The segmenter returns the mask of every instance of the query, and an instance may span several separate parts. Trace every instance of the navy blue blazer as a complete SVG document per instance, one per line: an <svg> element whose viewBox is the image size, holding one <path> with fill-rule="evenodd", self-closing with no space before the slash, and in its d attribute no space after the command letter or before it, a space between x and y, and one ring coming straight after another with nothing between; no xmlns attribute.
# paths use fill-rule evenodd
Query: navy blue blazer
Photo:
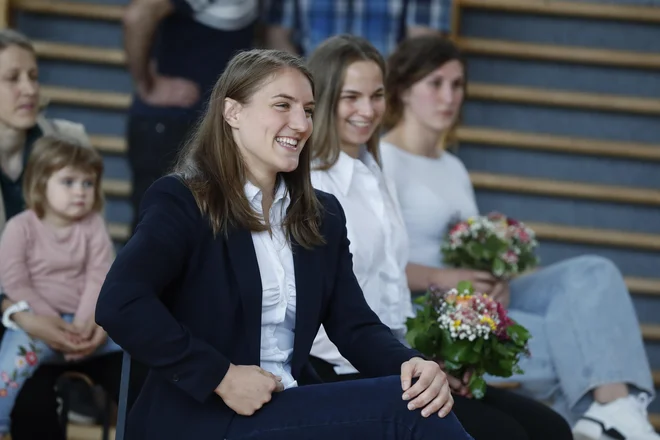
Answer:
<svg viewBox="0 0 660 440"><path fill-rule="evenodd" d="M167 176L155 182L142 198L139 224L134 234L119 253L106 278L96 307L96 320L118 344L134 358L150 367L150 373L128 417L126 434L128 439L145 440L222 438L235 414L214 392L232 363L238 365L259 365L262 291L260 274L250 231L240 228L214 238L208 219L201 215L191 192L177 177ZM334 195L316 191L323 208L321 231L327 243L310 250L292 243L297 295L295 339L291 365L293 378L300 379L304 374L313 341L322 323L342 354L363 374L371 376L399 375L401 363L421 354L400 344L367 304L353 273L343 210Z"/></svg>

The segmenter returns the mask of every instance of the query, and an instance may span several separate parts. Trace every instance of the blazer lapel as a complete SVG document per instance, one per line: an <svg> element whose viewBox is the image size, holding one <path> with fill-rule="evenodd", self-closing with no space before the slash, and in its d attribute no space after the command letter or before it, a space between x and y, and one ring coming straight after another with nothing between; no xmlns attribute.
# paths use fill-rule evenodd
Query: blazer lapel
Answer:
<svg viewBox="0 0 660 440"><path fill-rule="evenodd" d="M307 361L312 343L317 334L323 287L321 249L309 250L299 245L292 239L292 247L294 264L296 288L296 320L292 368L294 375L298 375Z"/></svg>
<svg viewBox="0 0 660 440"><path fill-rule="evenodd" d="M232 268L238 283L242 301L246 332L247 336L250 361L259 366L260 360L261 332L262 292L261 277L255 250L250 231L236 228L229 233L227 240L228 252Z"/></svg>

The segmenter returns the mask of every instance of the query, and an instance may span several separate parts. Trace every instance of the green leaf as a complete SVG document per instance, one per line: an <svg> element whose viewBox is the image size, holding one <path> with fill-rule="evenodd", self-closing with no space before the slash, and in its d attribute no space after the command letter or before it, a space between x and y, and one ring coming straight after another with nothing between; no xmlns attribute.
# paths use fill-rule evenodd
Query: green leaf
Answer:
<svg viewBox="0 0 660 440"><path fill-rule="evenodd" d="M475 374L473 374L470 379L468 386L471 392L475 399L481 399L485 396L486 390L486 383L482 376Z"/></svg>
<svg viewBox="0 0 660 440"><path fill-rule="evenodd" d="M496 277L500 277L504 274L506 270L506 266L504 262L500 258L496 258L493 260L492 267L492 272Z"/></svg>
<svg viewBox="0 0 660 440"><path fill-rule="evenodd" d="M457 286L457 289L460 294L464 293L466 290L470 293L468 294L472 294L474 293L474 289L471 282L469 281L460 281Z"/></svg>
<svg viewBox="0 0 660 440"><path fill-rule="evenodd" d="M28 353L27 352L24 346L19 346L19 348L18 352L19 356L24 356Z"/></svg>

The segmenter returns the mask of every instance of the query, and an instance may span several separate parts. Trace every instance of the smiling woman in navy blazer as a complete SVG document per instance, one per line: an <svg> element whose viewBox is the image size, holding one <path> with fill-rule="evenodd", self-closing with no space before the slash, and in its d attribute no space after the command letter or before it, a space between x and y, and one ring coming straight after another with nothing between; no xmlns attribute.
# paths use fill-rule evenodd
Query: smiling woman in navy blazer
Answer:
<svg viewBox="0 0 660 440"><path fill-rule="evenodd" d="M128 418L126 438L138 440L198 439L470 439L451 411L452 401L446 378L435 362L427 361L398 342L367 305L354 275L342 207L332 195L314 191L310 181L310 147L306 143L312 133L313 80L299 58L282 52L255 50L236 55L215 86L207 111L178 161L173 174L156 181L144 196L135 233L117 257L105 281L96 309L96 321L133 357L147 365L151 370ZM306 363L312 343L321 323L344 356L370 379L346 383L297 386L298 379L315 375Z"/></svg>

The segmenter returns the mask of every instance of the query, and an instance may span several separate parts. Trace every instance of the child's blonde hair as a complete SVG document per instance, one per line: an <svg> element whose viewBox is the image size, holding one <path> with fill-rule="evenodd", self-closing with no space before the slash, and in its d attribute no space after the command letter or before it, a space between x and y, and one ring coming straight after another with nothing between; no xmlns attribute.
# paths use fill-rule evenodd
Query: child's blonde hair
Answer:
<svg viewBox="0 0 660 440"><path fill-rule="evenodd" d="M101 180L104 168L102 156L91 147L86 146L71 138L53 134L44 136L35 142L25 170L23 185L23 190L26 207L32 210L40 217L44 216L47 202L46 197L46 187L48 179L56 172L68 166L80 171L94 175L94 192L95 198L92 211L99 212L103 209L104 201L101 185Z"/></svg>

